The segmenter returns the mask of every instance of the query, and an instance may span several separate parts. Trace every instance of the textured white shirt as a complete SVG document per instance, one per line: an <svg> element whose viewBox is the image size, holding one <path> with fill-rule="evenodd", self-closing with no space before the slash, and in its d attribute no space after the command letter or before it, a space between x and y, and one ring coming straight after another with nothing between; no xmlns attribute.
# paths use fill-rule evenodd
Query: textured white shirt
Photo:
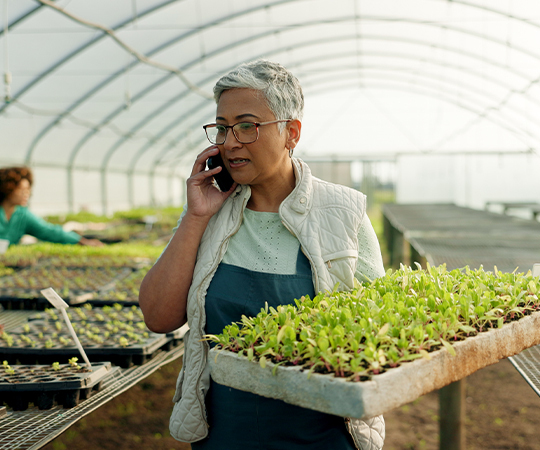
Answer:
<svg viewBox="0 0 540 450"><path fill-rule="evenodd" d="M283 224L278 213L255 211L245 208L242 225L237 233L231 237L223 262L253 271L287 275L295 274L299 243ZM384 270L380 248L377 237L369 219L366 214L358 233L359 249L358 261L355 276L359 281L372 280L385 274Z"/></svg>

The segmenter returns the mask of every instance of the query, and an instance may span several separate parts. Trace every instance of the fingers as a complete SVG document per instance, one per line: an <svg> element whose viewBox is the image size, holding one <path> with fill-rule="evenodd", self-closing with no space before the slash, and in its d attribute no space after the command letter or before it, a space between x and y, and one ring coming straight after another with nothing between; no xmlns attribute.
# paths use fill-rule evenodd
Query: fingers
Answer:
<svg viewBox="0 0 540 450"><path fill-rule="evenodd" d="M191 177L201 172L205 171L206 167L206 163L207 159L211 156L217 155L220 152L217 146L214 145L207 148L197 156L192 170ZM216 173L218 172L213 172Z"/></svg>

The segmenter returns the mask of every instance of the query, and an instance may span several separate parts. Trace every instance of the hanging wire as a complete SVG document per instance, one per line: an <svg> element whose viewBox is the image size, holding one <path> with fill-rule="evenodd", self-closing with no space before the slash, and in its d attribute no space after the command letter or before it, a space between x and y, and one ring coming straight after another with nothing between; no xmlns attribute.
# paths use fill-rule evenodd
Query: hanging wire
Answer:
<svg viewBox="0 0 540 450"><path fill-rule="evenodd" d="M11 90L12 76L9 70L9 56L8 33L9 24L8 15L8 0L4 0L4 18L5 22L4 29L4 47L5 45L4 54L5 59L4 64L4 75L5 93L5 97L4 99L5 103L10 103L11 99Z"/></svg>
<svg viewBox="0 0 540 450"><path fill-rule="evenodd" d="M102 25L93 22L87 21L68 12L51 1L49 0L36 0L36 1L57 11L74 21L90 28L99 30L105 33L125 50L130 53L142 63L174 74L193 92L207 99L213 100L213 95L203 90L189 80L182 71L172 66L158 62L147 57L129 45L117 36L114 31Z"/></svg>

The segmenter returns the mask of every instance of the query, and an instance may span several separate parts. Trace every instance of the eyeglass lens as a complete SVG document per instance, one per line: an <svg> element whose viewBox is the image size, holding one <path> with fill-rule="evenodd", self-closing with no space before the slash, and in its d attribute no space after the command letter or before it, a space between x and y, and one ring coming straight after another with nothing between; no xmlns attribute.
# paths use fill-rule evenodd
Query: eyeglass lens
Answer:
<svg viewBox="0 0 540 450"><path fill-rule="evenodd" d="M245 144L254 142L257 138L257 126L255 123L247 122L244 122L233 125L232 129L235 136L238 141ZM218 124L214 126L208 126L206 129L207 136L211 143L220 145L224 143L226 139L227 131L228 127Z"/></svg>

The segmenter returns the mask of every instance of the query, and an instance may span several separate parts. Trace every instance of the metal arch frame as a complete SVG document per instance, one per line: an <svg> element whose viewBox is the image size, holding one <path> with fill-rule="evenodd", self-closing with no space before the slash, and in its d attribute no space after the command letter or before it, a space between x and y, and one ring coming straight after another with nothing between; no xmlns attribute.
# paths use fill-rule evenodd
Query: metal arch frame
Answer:
<svg viewBox="0 0 540 450"><path fill-rule="evenodd" d="M149 172L151 178L152 178L156 167L159 163L158 159L171 148L175 145L174 144L170 144L158 155L151 166L151 170ZM165 130L159 133L158 132L158 136L165 134L169 130L174 128L179 124L178 119L176 119L168 125ZM491 121L497 126L501 127L506 129L513 134L517 134L515 130L497 121L489 119ZM140 157L146 150L150 148L150 143L146 143L144 147L140 149L134 157L135 160ZM465 89L476 93L473 86L469 86L461 84ZM180 122L188 115L184 114L180 117ZM129 167L133 168L136 162L132 161ZM391 68L383 67L382 70L391 70ZM406 59L416 59L421 60L421 58L409 58L403 57ZM459 83L454 83L451 84L459 87ZM479 114L479 110L474 110L475 114ZM306 61L302 61L299 65L304 64ZM502 85L502 83L495 81L493 82ZM509 86L503 85L506 90ZM180 136L185 135L185 132L182 132ZM539 139L534 136L530 136L534 139ZM518 109L517 113L523 115ZM433 77L431 76L427 78L433 79ZM533 120L526 116L525 116L529 120ZM204 143L204 138L200 140ZM340 57L343 55L339 55L335 57ZM429 62L433 62L433 60L428 60ZM486 97L487 93L482 96ZM451 66L450 63L446 65ZM479 77L481 75L475 74ZM488 107L483 105L482 107ZM509 109L515 109L514 107ZM470 73L475 73L473 72L467 72ZM153 198L155 196L152 194ZM179 138L174 139L178 140ZM472 111L471 109L468 110Z"/></svg>
<svg viewBox="0 0 540 450"><path fill-rule="evenodd" d="M433 89L428 89L414 85L403 85L400 80L394 79L390 81L393 83L371 83L370 85L360 82L356 79L349 83L337 85L320 89L310 89L309 83L306 87L305 91L311 93L319 91L329 92L342 89L350 85L354 87L363 87L377 89L387 89L410 93L412 92L416 94L432 98L434 97L432 93ZM436 98L441 101L450 104L474 114L478 114L479 111L473 108L446 96L437 96ZM188 156L188 152L183 152L174 159L167 162L168 165L172 165L176 159L178 162L175 167L178 167L184 157ZM492 122L499 127L500 125L492 119L488 118L486 119ZM529 147L526 152L531 154L534 150ZM200 144L204 143L204 136L199 140ZM418 154L428 154L425 152L418 152ZM431 152L429 154L437 154L439 153ZM179 134L178 139L182 136ZM399 156L399 152L395 154ZM319 85L315 84L316 88Z"/></svg>
<svg viewBox="0 0 540 450"><path fill-rule="evenodd" d="M459 0L454 0L455 3L458 3L481 9L487 10L491 12L493 12L504 15L504 14L498 11L496 11L490 8L483 7L479 5L471 5L470 3L461 1ZM509 15L505 16L510 17L517 20L520 20L528 24L532 24L522 19ZM463 107L462 105L458 105L459 107ZM527 97L525 97L529 99L531 98ZM533 25L537 26L536 24Z"/></svg>
<svg viewBox="0 0 540 450"><path fill-rule="evenodd" d="M487 39L487 37L485 36L478 36L484 39ZM352 20L356 20L359 18L355 16L355 17L352 18ZM513 16L512 16L507 16L515 19L517 18ZM480 7L477 5L470 5L470 4L468 6L473 6ZM455 2L458 3L462 3L466 4L463 2ZM268 7L268 5L265 5L265 7ZM361 20L362 18L360 17L359 19ZM488 9L486 8L481 8L484 9ZM449 28L447 27L442 27L445 28ZM273 6L275 5L271 5L269 6ZM275 31L272 32L275 33ZM491 11L493 12L492 9ZM518 18L517 20L519 20Z"/></svg>
<svg viewBox="0 0 540 450"><path fill-rule="evenodd" d="M148 114L146 119L140 120L134 128L128 133L116 143L109 151L114 151L124 142L129 138L133 131L142 127L149 120L155 118L156 114L161 112L174 103L174 99L170 99L167 103ZM399 42L405 42L413 44L427 46L441 49L470 57L478 59L478 55L473 54L456 49L451 47L428 44L423 41L414 40L400 39ZM530 79L518 72L495 62L484 58L483 61L489 64L508 71L530 82ZM303 43L296 47L317 45L322 40L316 40ZM350 40L355 38L355 36L335 37L334 41ZM458 69L466 69L466 67L462 67L447 63L441 64L441 66L446 66ZM506 89L510 89L510 86L504 85L494 78L490 77L494 83L498 84ZM399 39L378 36L372 38L378 39L394 41ZM278 53L286 50L288 46L276 50L271 53ZM470 70L465 70L466 72L477 76L481 76ZM184 92L175 97L179 100L184 97ZM371 36L363 36L364 39L372 39ZM162 137L164 133L158 133L158 139ZM410 58L422 61L425 60L421 58ZM434 62L431 60L425 59L428 62ZM537 102L529 97L527 99ZM397 58L403 55L396 55ZM323 42L328 42L328 40L323 40ZM160 84L157 81L155 85ZM152 143L156 141L154 139Z"/></svg>
<svg viewBox="0 0 540 450"><path fill-rule="evenodd" d="M28 11L23 15L20 17L16 19L11 23L8 24L8 27L11 31L11 28L17 25L25 20L30 16L37 12L38 10L44 6L44 5L39 4L39 5L35 7L35 8ZM3 36L4 32L5 32L5 28L1 28L3 29L0 29L0 37Z"/></svg>
<svg viewBox="0 0 540 450"><path fill-rule="evenodd" d="M160 163L159 159L168 151L174 146L174 142L168 145L156 158L152 164L152 168ZM453 83L452 80L442 80L429 76L425 77L439 82L439 84L445 85L450 84L454 86L460 86L456 83ZM494 124L501 127L514 134L516 134L515 129L502 125L493 119ZM177 119L167 126L167 130L176 128L178 124ZM474 92L474 87L472 86L462 85L461 89L469 90ZM382 68L375 67L375 70L382 70L384 71L389 70L393 72L392 68L386 67L380 67ZM181 131L183 132L172 141L176 141L185 135L185 131ZM307 84L303 83L306 91L311 84L308 82ZM485 106L476 101L472 103L479 104L482 109ZM136 164L132 161L130 166L132 170ZM189 116L189 114L184 114L180 119L181 122L185 116ZM140 150L135 157L139 157L142 153ZM145 150L148 148L146 144L141 150ZM200 142L204 142L204 137L201 137ZM356 77L358 74L351 74L352 77ZM486 97L487 94L479 95L480 96ZM400 78L394 77L393 81ZM460 105L460 103L455 102L455 105ZM409 77L409 82L413 79ZM435 91L434 87L431 91ZM479 112L475 109L475 113ZM341 58L341 55L337 56ZM317 83L313 84L317 86ZM472 112L472 109L468 110Z"/></svg>
<svg viewBox="0 0 540 450"><path fill-rule="evenodd" d="M180 118L175 119L161 132L156 135L159 139L160 136L164 135L166 131L176 127L183 120L184 114ZM409 57L402 54L398 56L404 59L417 60L421 61L424 59L420 58ZM493 79L493 82L500 85L507 90L508 86L503 84L496 79ZM342 57L345 54L334 54L333 57L338 58ZM141 150L134 157L136 160L141 154ZM467 72L479 77L482 75L472 72ZM132 161L132 163L130 163L130 167L134 167L136 161ZM455 68L460 68L452 64L446 64L447 66L451 66ZM304 60L298 65L303 65L308 60ZM385 55L382 53L372 53L375 55ZM430 63L434 63L434 60L425 60ZM142 150L148 147L148 144L145 144ZM535 100L531 100L538 104L540 103ZM455 83L455 85L464 84L460 82L461 83ZM525 117L529 120L533 120L528 117ZM383 70L388 68L382 67ZM351 57L355 55L351 53ZM471 87L470 90L474 90ZM509 109L515 109L514 107Z"/></svg>
<svg viewBox="0 0 540 450"><path fill-rule="evenodd" d="M515 130L523 132L519 127L513 126L512 128L505 125L499 123L495 120L488 119L487 115L485 118L491 121L496 125L512 133L513 135L517 136L521 135ZM431 77L427 79L433 80L444 87L446 85L457 86L450 79L442 80ZM392 77L388 76L384 77L388 80L398 81L402 82L402 77L398 76ZM529 132L525 132L530 138L534 139L540 143L540 137L538 137ZM464 90L465 92L469 91L474 92L474 87L470 86L466 86ZM468 102L477 105L481 108L485 108L485 106L480 104L476 102ZM502 119L504 119L507 123L511 123L511 121L503 116ZM410 83L415 79L411 78L408 80L403 80ZM460 95L461 93L456 91L452 94L456 95ZM433 90L439 89L441 87L436 85ZM463 105L463 103L455 102L455 105ZM351 73L351 77L355 76ZM461 85L462 88L465 85ZM428 151L423 152L427 153ZM429 151L430 153L433 151Z"/></svg>
<svg viewBox="0 0 540 450"><path fill-rule="evenodd" d="M487 10L494 13L504 15L504 13L488 8L482 8L477 5L472 5L468 3L462 2L458 2L461 3L465 6L474 7L478 7L482 9ZM270 5L268 4L260 7L262 7L266 8L278 5L279 4L284 3L282 2L277 2ZM506 15L507 17L518 20L523 20L510 15ZM220 19L220 21L224 21L228 19L224 17ZM137 15L137 17L141 17L144 13ZM484 36L479 36L485 39L488 37ZM43 78L42 74L39 78ZM243 15L244 12L239 13ZM128 23L132 22L131 21L131 20L127 22ZM28 157L27 162L30 161ZM526 23L530 23L525 21L524 21ZM446 27L444 28L448 28L450 27ZM356 21L356 16L355 19Z"/></svg>
<svg viewBox="0 0 540 450"><path fill-rule="evenodd" d="M139 149L139 150L131 161L126 172L128 181L128 193L130 204L134 204L133 193L134 190L133 185L133 176L136 172L135 165L139 159L151 146L154 143L150 141L149 142ZM154 169L156 166L155 161L162 157L172 148L176 145L176 141L175 144L171 143L162 150L151 165L152 169L147 171L146 173L149 177L149 183L151 198L155 197L152 180L153 180L155 173ZM183 115L187 117L192 117L193 113L202 109L197 105ZM104 194L104 190L102 190L102 201L103 209L106 209L107 198ZM189 131L183 130L178 139L181 139L189 134ZM106 173L102 171L103 183L105 180ZM105 184L101 185L105 187Z"/></svg>
<svg viewBox="0 0 540 450"><path fill-rule="evenodd" d="M250 41L257 38L264 37L270 34L274 34L276 32L273 30L270 32L266 32L254 37L253 36L248 39L246 39L230 44L223 49L218 50L220 51L215 51L209 54L204 55L204 57L194 61L193 61L183 67L188 67L195 64L205 58L209 58L209 55L217 54L239 45L249 40ZM436 46L431 45L433 44L424 44L438 48L451 49L450 47ZM529 81L531 80L522 75L517 73L516 73L514 70L514 74L521 76ZM420 44L421 41L408 40L410 41L408 42ZM164 82L168 80L168 75L161 80ZM467 52L461 52L455 51L462 54L467 55ZM494 63L484 59L484 60L491 64L495 65ZM540 55L535 55L536 58L540 59ZM110 120L111 115L107 116L107 120ZM505 68L503 65L497 65L501 68ZM153 85L155 86L159 85L159 82L157 82ZM145 125L139 121L138 124L141 125ZM118 108L117 111L122 112ZM405 42L405 39L400 41ZM501 44L501 41L496 43ZM157 112L160 112L158 107ZM506 69L511 71L510 69L506 68ZM505 43L501 45L506 45ZM167 101L167 106L169 103ZM328 42L328 40L325 41ZM305 25L308 26L310 25ZM387 38L390 39L392 38ZM451 51L453 50L448 50Z"/></svg>
<svg viewBox="0 0 540 450"><path fill-rule="evenodd" d="M33 141L27 154L26 163L29 163L33 150L41 138L61 120L66 115L118 76L124 73L125 69L118 71L113 75L103 82L99 84L81 98L66 109L64 113L52 121ZM501 41L466 30L459 28L430 23L408 19L405 19L401 22L432 26L445 29L459 33L463 33L469 35L493 42L496 44L508 47L537 59L540 59L540 55L533 54L526 49L516 47L507 42ZM251 9L221 19L203 27L199 27L196 31L192 31L169 41L148 54L152 55L160 50L198 32L203 29L209 28L217 23L220 23L231 18L235 18L253 11L255 9ZM295 28L315 25L320 24L337 23L345 21L354 21L358 19L356 16L347 16L349 17L330 20L318 20L297 24ZM290 28L289 27L275 29L249 38L251 40L274 34ZM364 20L381 21L396 21L391 19L371 16L363 16L359 18ZM282 0L282 2L272 4L272 6L280 5L295 0ZM130 67L139 62L135 61ZM199 61L204 58L199 58Z"/></svg>
<svg viewBox="0 0 540 450"><path fill-rule="evenodd" d="M83 103L96 93L118 77L124 74L126 69L130 69L135 66L142 63L137 60L124 67L96 85L68 107L47 125L36 137L30 145L25 158L25 163L29 164L34 150L41 139L67 115L71 113L74 109ZM189 31L177 37L159 45L151 51L147 53L147 56L152 56L157 53L182 40L192 36L201 31L226 21L263 9L267 9L268 5L249 8L240 12L214 20L205 25ZM279 0L271 5L273 6L292 2L297 0ZM70 55L62 60L62 65L84 49L80 49L77 53ZM143 15L139 14L138 16L133 17L121 25L124 26ZM167 2L165 6L180 0L166 0ZM4 108L0 106L0 114ZM103 34L100 39L108 35ZM40 79L44 77L41 76L35 79ZM53 70L60 66L56 65ZM169 78L174 75L168 74ZM118 26L112 30L118 29Z"/></svg>
<svg viewBox="0 0 540 450"><path fill-rule="evenodd" d="M103 33L74 50L36 76L36 77L19 90L12 98L12 102L16 101L31 88L64 64L76 56L103 39L107 37L107 33ZM150 8L123 22L111 28L115 31L128 25L139 18L151 13L156 10L182 0L165 0L162 4ZM0 108L0 114L4 112L12 103L2 105ZM40 8L45 7L45 4L41 4L37 7Z"/></svg>
<svg viewBox="0 0 540 450"><path fill-rule="evenodd" d="M385 40L402 42L436 48L466 56L478 60L478 56L470 53L461 51L451 47L429 44L422 41L406 39L390 38L383 36L378 36L364 35L362 39ZM322 42L326 43L331 42L336 42L356 39L356 36L341 36L330 40L326 39L316 40L305 42L296 47L312 46ZM517 76L530 81L526 76L508 67L491 60L481 59L486 63L510 72ZM147 123L147 120L141 120L128 132L120 139L124 141L128 140L137 129L139 129ZM168 105L174 104L174 98L165 102L165 106L154 109L151 113L147 115L147 118L154 118L156 114L164 111ZM136 96L141 97L148 93L155 87L168 80L160 80ZM271 54L282 52L287 50L290 46L286 46L272 52ZM179 99L184 97L184 91L175 97ZM117 108L116 113L119 114L122 112L123 108ZM108 115L106 119L102 123L111 119L111 115ZM441 64L441 66L445 65L449 66L458 67L450 64ZM396 54L395 57L398 58L402 56ZM211 79L207 78L203 83ZM418 58L419 62L424 59ZM369 52L363 52L364 55ZM115 147L119 144L115 143ZM371 54L376 55L376 53ZM384 55L384 53L379 54ZM466 69L466 67L461 68Z"/></svg>
<svg viewBox="0 0 540 450"><path fill-rule="evenodd" d="M463 6L490 12L499 15L509 18L513 20L516 20L523 23L540 29L540 24L537 24L521 17L515 16L483 5L477 4L471 4L470 2L463 0L449 0L453 3L458 4ZM447 0L441 0L444 1L449 1Z"/></svg>

